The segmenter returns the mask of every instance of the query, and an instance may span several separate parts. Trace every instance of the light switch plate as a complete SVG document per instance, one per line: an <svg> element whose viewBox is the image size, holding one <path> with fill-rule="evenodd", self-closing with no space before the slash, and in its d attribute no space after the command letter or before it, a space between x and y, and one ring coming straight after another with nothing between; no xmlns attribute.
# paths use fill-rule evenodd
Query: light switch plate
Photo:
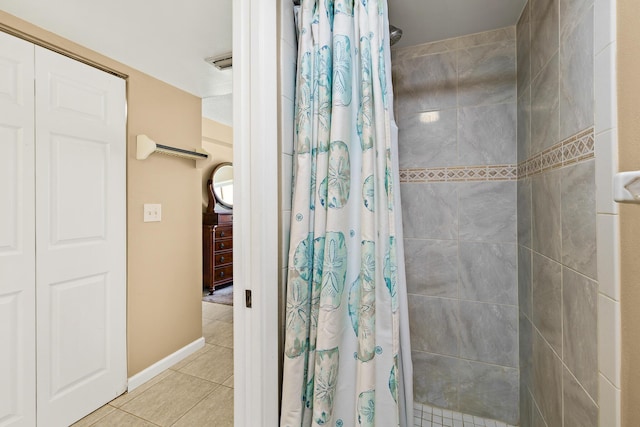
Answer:
<svg viewBox="0 0 640 427"><path fill-rule="evenodd" d="M144 211L143 222L157 222L161 221L162 214L161 209L161 204L144 204Z"/></svg>

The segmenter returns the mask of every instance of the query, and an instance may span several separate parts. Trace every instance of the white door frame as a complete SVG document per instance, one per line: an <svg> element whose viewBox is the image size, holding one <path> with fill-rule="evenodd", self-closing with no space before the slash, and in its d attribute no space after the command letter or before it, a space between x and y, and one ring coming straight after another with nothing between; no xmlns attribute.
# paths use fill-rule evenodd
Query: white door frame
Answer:
<svg viewBox="0 0 640 427"><path fill-rule="evenodd" d="M279 190L278 91L278 6L278 0L233 0L233 41L234 63L233 79L234 179L235 192L234 215L234 282L234 423L235 427L274 426L278 425L279 400L278 355L278 276ZM252 309L245 306L245 289L252 292Z"/></svg>

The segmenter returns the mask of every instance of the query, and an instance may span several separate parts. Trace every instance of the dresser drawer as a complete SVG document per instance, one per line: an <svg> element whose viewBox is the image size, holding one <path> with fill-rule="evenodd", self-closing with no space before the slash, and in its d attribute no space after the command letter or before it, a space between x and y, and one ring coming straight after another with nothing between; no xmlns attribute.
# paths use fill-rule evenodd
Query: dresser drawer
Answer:
<svg viewBox="0 0 640 427"><path fill-rule="evenodd" d="M216 239L223 238L231 238L233 235L233 227L231 226L217 226L215 229L215 237Z"/></svg>
<svg viewBox="0 0 640 427"><path fill-rule="evenodd" d="M217 253L217 251L221 251L228 250L233 248L233 239L215 239L214 245L214 249Z"/></svg>
<svg viewBox="0 0 640 427"><path fill-rule="evenodd" d="M216 266L220 266L225 264L229 264L233 262L233 251L229 251L227 252L215 253L214 258L214 265Z"/></svg>
<svg viewBox="0 0 640 427"><path fill-rule="evenodd" d="M215 283L225 281L233 278L233 265L224 265L226 266L216 267L214 271L214 275L213 279Z"/></svg>

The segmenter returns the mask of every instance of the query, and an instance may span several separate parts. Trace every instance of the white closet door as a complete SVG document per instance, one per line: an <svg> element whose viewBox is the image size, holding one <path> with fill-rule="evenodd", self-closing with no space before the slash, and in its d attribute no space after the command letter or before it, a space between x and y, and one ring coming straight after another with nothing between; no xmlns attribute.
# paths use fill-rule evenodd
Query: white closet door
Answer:
<svg viewBox="0 0 640 427"><path fill-rule="evenodd" d="M126 390L126 221L125 217L126 187L125 81L116 77L37 46L35 56L36 82L36 269L37 331L37 416L39 426L59 426L68 425L116 397Z"/></svg>
<svg viewBox="0 0 640 427"><path fill-rule="evenodd" d="M35 264L34 211L34 139L33 128L34 94L33 71L34 45L0 32L0 426L35 426Z"/></svg>

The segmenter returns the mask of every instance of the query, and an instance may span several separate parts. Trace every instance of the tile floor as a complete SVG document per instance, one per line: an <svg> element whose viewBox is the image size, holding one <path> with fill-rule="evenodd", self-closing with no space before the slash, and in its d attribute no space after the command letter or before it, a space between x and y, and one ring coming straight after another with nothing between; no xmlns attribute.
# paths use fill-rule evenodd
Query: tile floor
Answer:
<svg viewBox="0 0 640 427"><path fill-rule="evenodd" d="M448 410L445 410L418 403L414 403L414 427L515 427L505 423Z"/></svg>
<svg viewBox="0 0 640 427"><path fill-rule="evenodd" d="M204 348L193 354L130 393L126 393L77 422L73 427L84 427L88 426L105 427L189 426L233 427L233 323L232 306L203 302L203 334L206 343Z"/></svg>

